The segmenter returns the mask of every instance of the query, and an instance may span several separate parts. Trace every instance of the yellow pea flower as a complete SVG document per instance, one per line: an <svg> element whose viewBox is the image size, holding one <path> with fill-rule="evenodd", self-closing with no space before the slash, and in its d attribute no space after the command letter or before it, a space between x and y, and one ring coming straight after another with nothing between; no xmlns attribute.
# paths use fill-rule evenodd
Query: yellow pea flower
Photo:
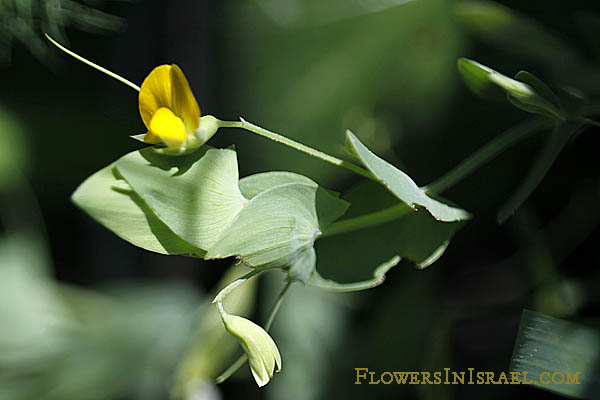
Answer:
<svg viewBox="0 0 600 400"><path fill-rule="evenodd" d="M212 116L201 116L199 106L181 69L175 64L158 66L148 75L140 87L120 76L82 57L58 43L46 34L46 38L59 49L88 65L123 83L139 92L139 112L148 131L144 136L144 141L148 143L163 143L167 148L157 150L166 154L182 154L195 149L202 145L214 135L219 127L219 120Z"/></svg>
<svg viewBox="0 0 600 400"><path fill-rule="evenodd" d="M211 116L201 117L199 106L181 69L176 64L162 65L154 68L142 83L139 94L139 109L141 117L148 131L143 140L149 143L164 143L168 149L180 153L198 147L206 142L218 129L217 120Z"/></svg>

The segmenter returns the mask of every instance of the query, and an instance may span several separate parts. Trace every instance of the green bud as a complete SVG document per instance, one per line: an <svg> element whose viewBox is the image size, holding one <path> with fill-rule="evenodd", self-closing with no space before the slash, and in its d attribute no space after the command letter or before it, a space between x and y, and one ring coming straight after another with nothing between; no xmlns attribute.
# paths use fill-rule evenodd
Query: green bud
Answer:
<svg viewBox="0 0 600 400"><path fill-rule="evenodd" d="M282 362L280 353L275 343L269 334L261 327L249 320L238 316L228 314L222 309L222 305L218 303L220 313L225 327L233 336L237 338L248 357L251 371L258 386L261 387L265 385L270 381L277 365L277 372L280 371Z"/></svg>
<svg viewBox="0 0 600 400"><path fill-rule="evenodd" d="M194 133L200 144L206 143L217 131L219 127L219 120L211 115L205 115L200 118L199 126L194 132Z"/></svg>
<svg viewBox="0 0 600 400"><path fill-rule="evenodd" d="M458 60L459 70L468 86L474 91L479 94L483 94L490 93L490 86L494 85L506 91L508 99L515 106L525 111L550 117L559 120L564 120L565 116L564 112L556 96L549 87L540 80L531 74L525 71L519 72L514 79L508 77L488 67L470 59L462 58Z"/></svg>

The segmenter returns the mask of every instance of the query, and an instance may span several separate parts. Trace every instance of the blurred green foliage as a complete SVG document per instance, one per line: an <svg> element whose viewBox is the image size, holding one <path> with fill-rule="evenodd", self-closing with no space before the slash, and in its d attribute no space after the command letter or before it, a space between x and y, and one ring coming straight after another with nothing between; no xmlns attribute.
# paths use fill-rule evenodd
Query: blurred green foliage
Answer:
<svg viewBox="0 0 600 400"><path fill-rule="evenodd" d="M527 310L524 310L515 344L510 370L528 374L532 377L538 377L534 386L574 398L582 398L597 399L600 385L599 377L600 335L597 331L584 326L571 323Z"/></svg>
<svg viewBox="0 0 600 400"><path fill-rule="evenodd" d="M14 117L8 109L0 107L0 140L3 144L0 156L0 187L5 190L9 189L18 182L27 171L30 166L30 162L24 129L18 119Z"/></svg>
<svg viewBox="0 0 600 400"><path fill-rule="evenodd" d="M0 64L6 64L10 62L13 43L17 41L25 45L40 61L49 62L56 59L43 37L43 33L47 32L60 39L65 39L65 28L74 27L88 32L101 33L120 31L124 29L126 23L123 19L99 10L86 4L73 0L1 0L0 5ZM96 6L105 2L100 0Z"/></svg>

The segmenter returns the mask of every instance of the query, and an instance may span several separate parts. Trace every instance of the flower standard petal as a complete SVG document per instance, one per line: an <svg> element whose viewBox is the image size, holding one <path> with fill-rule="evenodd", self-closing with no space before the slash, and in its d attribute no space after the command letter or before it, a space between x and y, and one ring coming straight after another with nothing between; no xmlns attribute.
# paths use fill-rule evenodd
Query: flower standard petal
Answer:
<svg viewBox="0 0 600 400"><path fill-rule="evenodd" d="M198 104L182 71L177 65L173 64L170 70L170 77L172 86L171 97L171 107L174 113L183 119L187 132L192 132L198 128L201 113Z"/></svg>
<svg viewBox="0 0 600 400"><path fill-rule="evenodd" d="M141 117L147 129L150 130L150 123L155 112L162 107L171 108L172 88L170 71L172 67L169 65L162 65L153 69L143 82L140 89L139 96L139 109Z"/></svg>

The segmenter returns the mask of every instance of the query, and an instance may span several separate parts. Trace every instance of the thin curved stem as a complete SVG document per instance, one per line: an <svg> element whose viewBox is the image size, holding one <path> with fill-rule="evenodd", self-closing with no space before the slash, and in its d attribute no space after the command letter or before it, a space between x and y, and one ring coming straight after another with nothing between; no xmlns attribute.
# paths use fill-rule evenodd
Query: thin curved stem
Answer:
<svg viewBox="0 0 600 400"><path fill-rule="evenodd" d="M412 210L405 202L397 205L380 210L357 217L347 219L335 222L325 228L321 237L327 237L354 231L379 225L396 219L411 212Z"/></svg>
<svg viewBox="0 0 600 400"><path fill-rule="evenodd" d="M438 194L447 190L462 180L480 167L506 150L516 144L539 132L543 128L549 127L549 121L538 118L534 118L517 125L503 133L485 145L444 175L425 187L424 188L427 194Z"/></svg>
<svg viewBox="0 0 600 400"><path fill-rule="evenodd" d="M53 39L46 33L45 36L49 41L59 49L78 60L107 75L121 82L139 92L141 90L139 86L113 72L94 63L88 60L63 46L57 42Z"/></svg>
<svg viewBox="0 0 600 400"><path fill-rule="evenodd" d="M281 291L269 315L265 324L265 331L269 331L273 322L275 317L279 310L287 293L293 282L288 280L285 285Z"/></svg>
<svg viewBox="0 0 600 400"><path fill-rule="evenodd" d="M238 128L246 130L287 146L304 153L339 167L344 168L371 180L375 180L374 176L367 170L352 163L335 157L295 141L279 134L260 127L240 118L240 121L219 121L219 126L222 127Z"/></svg>
<svg viewBox="0 0 600 400"><path fill-rule="evenodd" d="M227 296L236 288L245 282L249 279L259 274L265 270L252 270L242 277L237 279L230 283L217 294L211 303L216 303L220 314L222 317L224 312L222 303Z"/></svg>
<svg viewBox="0 0 600 400"><path fill-rule="evenodd" d="M590 118L579 116L572 118L578 121L587 123L588 124L596 127L600 127L600 122Z"/></svg>
<svg viewBox="0 0 600 400"><path fill-rule="evenodd" d="M283 288L278 297L268 317L264 327L267 332L269 331L275 317L278 312L283 301L290 287L291 287L292 281L288 281ZM245 353L237 359L229 368L216 378L216 383L219 384L223 382L233 375L237 370L242 367L247 360L247 356Z"/></svg>
<svg viewBox="0 0 600 400"><path fill-rule="evenodd" d="M217 384L221 384L222 383L228 379L243 366L246 361L247 361L248 357L246 353L245 353L237 359L230 367L215 379L215 383Z"/></svg>

